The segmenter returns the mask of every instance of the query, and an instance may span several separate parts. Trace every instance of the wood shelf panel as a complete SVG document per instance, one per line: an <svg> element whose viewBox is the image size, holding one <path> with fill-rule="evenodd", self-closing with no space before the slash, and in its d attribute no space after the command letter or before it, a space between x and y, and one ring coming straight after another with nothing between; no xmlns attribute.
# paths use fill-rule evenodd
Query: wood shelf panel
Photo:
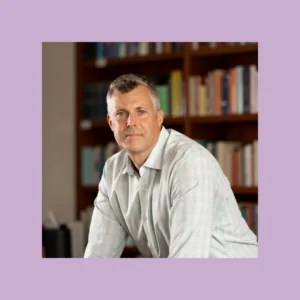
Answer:
<svg viewBox="0 0 300 300"><path fill-rule="evenodd" d="M258 195L258 187L237 187L233 186L232 189L234 194L237 195Z"/></svg>
<svg viewBox="0 0 300 300"><path fill-rule="evenodd" d="M250 123L248 122L254 123L258 122L258 114L240 114L242 115L234 114L230 114L228 115L212 116L192 117L190 118L191 124L207 124L228 123Z"/></svg>
<svg viewBox="0 0 300 300"><path fill-rule="evenodd" d="M225 46L213 48L203 48L196 50L191 50L190 55L192 57L199 57L225 55L231 55L247 53L255 53L258 51L258 47L257 43L252 45L247 45L241 46L243 45L233 46Z"/></svg>
<svg viewBox="0 0 300 300"><path fill-rule="evenodd" d="M108 123L106 119L101 119L103 120L82 120L79 125L79 127L82 132L87 131L89 131L93 129L104 128L108 128L109 130L109 126Z"/></svg>
<svg viewBox="0 0 300 300"><path fill-rule="evenodd" d="M167 117L165 117L163 123L165 125L169 125L167 126L174 125L179 125L184 126L185 124L185 118L181 117L177 118Z"/></svg>

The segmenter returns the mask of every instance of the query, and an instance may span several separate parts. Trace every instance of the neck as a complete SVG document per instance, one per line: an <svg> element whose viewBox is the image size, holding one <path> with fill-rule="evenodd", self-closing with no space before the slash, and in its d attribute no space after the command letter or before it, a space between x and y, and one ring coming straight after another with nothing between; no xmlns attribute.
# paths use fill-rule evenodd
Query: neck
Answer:
<svg viewBox="0 0 300 300"><path fill-rule="evenodd" d="M158 137L154 145L150 150L142 152L138 152L132 153L133 152L128 152L128 154L135 167L139 170L141 166L145 163L155 146L158 143L159 137Z"/></svg>
<svg viewBox="0 0 300 300"><path fill-rule="evenodd" d="M137 170L141 169L140 168L145 162L149 156L152 150L151 148L151 151L148 153L128 153L128 154L130 158Z"/></svg>
<svg viewBox="0 0 300 300"><path fill-rule="evenodd" d="M159 140L160 135L158 135L155 142L153 147L149 150L147 150L143 152L127 152L136 169L139 171L140 167L145 163L152 151L158 142Z"/></svg>

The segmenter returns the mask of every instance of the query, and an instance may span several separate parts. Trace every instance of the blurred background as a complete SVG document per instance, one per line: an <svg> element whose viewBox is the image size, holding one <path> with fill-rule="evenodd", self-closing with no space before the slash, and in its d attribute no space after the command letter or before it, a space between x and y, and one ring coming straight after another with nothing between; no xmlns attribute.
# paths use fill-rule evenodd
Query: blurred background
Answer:
<svg viewBox="0 0 300 300"><path fill-rule="evenodd" d="M42 223L43 257L82 257L86 245L91 215L103 166L107 158L119 150L106 121L106 101L105 96L110 82L119 75L126 73L135 73L149 76L157 85L162 108L165 112L164 126L182 132L207 148L218 160L224 172L230 181L243 216L252 230L258 235L258 171L258 92L258 44L254 42L196 42L186 43L176 42L126 43L97 42L93 43L43 43L42 51L43 63L42 77L43 91L43 138L43 184ZM142 257L129 236L122 257Z"/></svg>

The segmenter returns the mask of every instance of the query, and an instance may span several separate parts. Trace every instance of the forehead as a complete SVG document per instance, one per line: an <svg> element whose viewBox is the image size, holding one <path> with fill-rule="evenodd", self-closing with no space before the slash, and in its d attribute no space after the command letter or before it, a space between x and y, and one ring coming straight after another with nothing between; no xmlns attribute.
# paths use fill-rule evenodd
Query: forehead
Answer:
<svg viewBox="0 0 300 300"><path fill-rule="evenodd" d="M111 97L110 100L112 107L121 107L119 106L125 107L133 105L141 105L148 106L152 104L153 105L151 97L151 94L148 88L144 86L139 86L127 93L121 93L117 91L114 92Z"/></svg>

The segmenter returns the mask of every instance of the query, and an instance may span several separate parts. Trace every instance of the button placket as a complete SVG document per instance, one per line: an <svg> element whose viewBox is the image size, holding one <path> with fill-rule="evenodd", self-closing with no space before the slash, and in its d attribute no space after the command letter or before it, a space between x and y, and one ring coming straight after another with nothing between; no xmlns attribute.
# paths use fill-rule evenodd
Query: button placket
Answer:
<svg viewBox="0 0 300 300"><path fill-rule="evenodd" d="M148 217L147 212L148 214L149 200L148 193L149 181L148 170L145 170L145 172L141 178L140 183L140 187L139 192L141 207L142 218L143 226L145 232L148 240L148 246L151 250L152 253L154 248L149 246L152 244L152 236L151 231L149 227Z"/></svg>
<svg viewBox="0 0 300 300"><path fill-rule="evenodd" d="M144 175L142 176L140 184L140 194L141 208L143 225L148 241L148 246L151 250L153 256L157 258L157 251L155 245L155 238L152 233L151 228L148 217L149 208L151 204L150 201L149 192L149 187L152 185L156 172L155 170L146 170Z"/></svg>

